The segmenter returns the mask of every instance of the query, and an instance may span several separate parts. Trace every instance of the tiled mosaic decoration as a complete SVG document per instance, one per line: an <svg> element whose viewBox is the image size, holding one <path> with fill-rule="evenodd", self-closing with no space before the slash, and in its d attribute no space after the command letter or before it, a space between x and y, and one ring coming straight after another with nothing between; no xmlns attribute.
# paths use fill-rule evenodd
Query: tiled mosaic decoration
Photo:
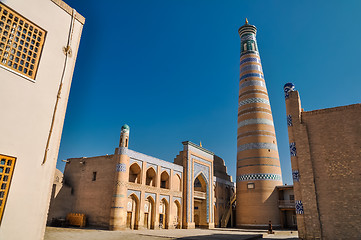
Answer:
<svg viewBox="0 0 361 240"><path fill-rule="evenodd" d="M244 64L245 63L250 62L261 63L260 59L258 58L250 57L248 58L244 58L244 59L240 61L240 65Z"/></svg>
<svg viewBox="0 0 361 240"><path fill-rule="evenodd" d="M195 162L194 165L194 181L197 176L198 178L198 176L201 172L202 174L205 178L206 181L209 182L209 167Z"/></svg>
<svg viewBox="0 0 361 240"><path fill-rule="evenodd" d="M137 190L133 190L129 189L127 190L127 194L128 198L131 194L135 194L138 198L140 201L140 198L141 192Z"/></svg>
<svg viewBox="0 0 361 240"><path fill-rule="evenodd" d="M242 34L241 41L254 40L255 42L256 38L254 34L244 34L243 36Z"/></svg>
<svg viewBox="0 0 361 240"><path fill-rule="evenodd" d="M119 147L118 150L118 154L121 155L127 155L128 148L124 147Z"/></svg>
<svg viewBox="0 0 361 240"><path fill-rule="evenodd" d="M240 85L240 89L250 86L257 86L266 87L266 85L264 81L256 80L253 80L245 82Z"/></svg>
<svg viewBox="0 0 361 240"><path fill-rule="evenodd" d="M256 77L264 79L264 76L262 74L256 73L249 73L244 75L239 79L242 80L249 77Z"/></svg>
<svg viewBox="0 0 361 240"><path fill-rule="evenodd" d="M9 190L10 185L13 173L15 162L15 158L2 155L0 155L0 224L4 210L6 201Z"/></svg>
<svg viewBox="0 0 361 240"><path fill-rule="evenodd" d="M292 126L293 125L292 122L292 116L291 115L287 115L287 126Z"/></svg>
<svg viewBox="0 0 361 240"><path fill-rule="evenodd" d="M240 107L247 104L254 103L261 103L268 104L269 106L270 102L269 104L269 100L262 98L249 98L247 99L246 99L242 101L239 102L239 107Z"/></svg>
<svg viewBox="0 0 361 240"><path fill-rule="evenodd" d="M254 65L256 64L252 65L247 65L241 68L240 71L241 74L244 72L252 70L261 71L262 73L262 67L258 65Z"/></svg>
<svg viewBox="0 0 361 240"><path fill-rule="evenodd" d="M290 155L293 156L297 156L296 143L295 142L291 142L289 148L290 146Z"/></svg>
<svg viewBox="0 0 361 240"><path fill-rule="evenodd" d="M262 124L269 125L273 126L274 125L272 120L267 119L263 118L257 118L255 119L247 119L243 121L240 121L238 124L238 128L248 125L255 124Z"/></svg>
<svg viewBox="0 0 361 240"><path fill-rule="evenodd" d="M296 214L304 214L304 210L303 205L301 200L297 201L295 201Z"/></svg>
<svg viewBox="0 0 361 240"><path fill-rule="evenodd" d="M293 170L292 173L293 181L298 182L299 182L300 174L299 176L299 171L297 170Z"/></svg>
<svg viewBox="0 0 361 240"><path fill-rule="evenodd" d="M116 165L116 171L119 172L126 172L126 164L122 163L120 163Z"/></svg>
<svg viewBox="0 0 361 240"><path fill-rule="evenodd" d="M284 86L284 91L286 100L288 97L289 99L289 92L297 90L295 89L295 85L292 83L286 83Z"/></svg>
<svg viewBox="0 0 361 240"><path fill-rule="evenodd" d="M256 180L272 180L281 181L282 178L281 175L277 174L245 174L237 177L237 182L243 181Z"/></svg>
<svg viewBox="0 0 361 240"><path fill-rule="evenodd" d="M237 151L237 152L246 151L244 150L259 149L270 149L278 151L277 146L278 145L271 143L265 143L260 142L256 143L249 143L238 146Z"/></svg>

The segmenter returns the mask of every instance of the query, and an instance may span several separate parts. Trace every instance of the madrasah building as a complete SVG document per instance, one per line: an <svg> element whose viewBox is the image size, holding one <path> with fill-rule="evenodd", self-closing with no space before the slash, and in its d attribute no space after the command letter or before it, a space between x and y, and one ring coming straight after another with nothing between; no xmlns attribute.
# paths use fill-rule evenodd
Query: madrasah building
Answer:
<svg viewBox="0 0 361 240"><path fill-rule="evenodd" d="M207 228L232 226L266 228L271 220L274 227L296 227L296 221L292 186L282 186L282 179L272 115L256 40L256 27L247 23L238 30L241 38L241 47L237 147L237 184L236 188L227 172L223 159L201 146L188 141L182 143L183 147L172 163L129 149L130 137L130 128L126 125L122 126L119 146L112 155L83 158L67 158L62 184L58 184L63 175L58 171L55 179L48 217L48 225L57 219L64 219L70 213L78 213L85 214L88 225L117 230L127 229L192 228L198 227Z"/></svg>

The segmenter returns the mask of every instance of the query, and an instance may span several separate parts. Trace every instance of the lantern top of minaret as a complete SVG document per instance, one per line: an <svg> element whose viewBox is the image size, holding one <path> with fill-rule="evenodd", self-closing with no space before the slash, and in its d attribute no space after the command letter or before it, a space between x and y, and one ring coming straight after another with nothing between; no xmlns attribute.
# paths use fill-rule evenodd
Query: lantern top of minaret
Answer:
<svg viewBox="0 0 361 240"><path fill-rule="evenodd" d="M249 24L247 17L245 20L245 24L239 28L238 32L240 36L241 36L246 33L256 34L257 30L257 28L253 25Z"/></svg>

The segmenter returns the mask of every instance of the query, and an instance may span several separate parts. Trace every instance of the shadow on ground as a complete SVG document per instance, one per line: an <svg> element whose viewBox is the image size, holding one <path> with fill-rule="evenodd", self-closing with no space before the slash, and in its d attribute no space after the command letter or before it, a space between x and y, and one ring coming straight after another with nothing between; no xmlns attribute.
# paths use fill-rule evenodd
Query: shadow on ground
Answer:
<svg viewBox="0 0 361 240"><path fill-rule="evenodd" d="M249 235L231 234L212 234L210 235L203 235L193 236L177 238L174 239L181 240L253 240L262 239L262 234L253 235Z"/></svg>

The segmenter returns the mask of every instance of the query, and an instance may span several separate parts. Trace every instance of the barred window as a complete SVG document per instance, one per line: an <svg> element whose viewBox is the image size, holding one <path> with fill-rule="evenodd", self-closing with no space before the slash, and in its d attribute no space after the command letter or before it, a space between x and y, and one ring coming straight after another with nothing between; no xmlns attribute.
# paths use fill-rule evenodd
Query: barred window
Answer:
<svg viewBox="0 0 361 240"><path fill-rule="evenodd" d="M33 80L35 80L37 70L46 32L39 27L6 6L0 2L0 66L15 72Z"/></svg>
<svg viewBox="0 0 361 240"><path fill-rule="evenodd" d="M2 218L9 189L14 168L16 158L7 156L0 154L0 223L1 223Z"/></svg>

